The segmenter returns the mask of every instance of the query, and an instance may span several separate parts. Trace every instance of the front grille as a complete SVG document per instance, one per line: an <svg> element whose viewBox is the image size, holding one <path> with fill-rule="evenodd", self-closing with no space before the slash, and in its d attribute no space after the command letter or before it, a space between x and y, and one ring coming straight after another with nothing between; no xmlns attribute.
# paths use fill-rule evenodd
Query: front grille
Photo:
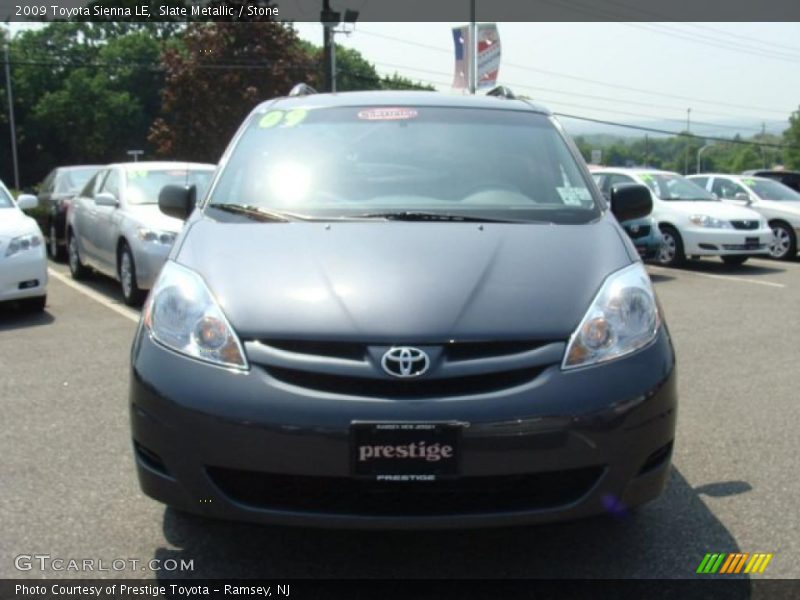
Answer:
<svg viewBox="0 0 800 600"><path fill-rule="evenodd" d="M395 379L378 379L336 375L298 370L272 366L264 366L265 370L278 381L308 389L342 395L351 396L376 397L390 399L438 398L489 393L529 383L539 375L547 366L533 367L509 371L473 375L455 378L428 378L411 380Z"/></svg>
<svg viewBox="0 0 800 600"><path fill-rule="evenodd" d="M550 341L460 341L441 344L446 357L451 361L469 360L509 355L530 351L551 343ZM369 344L354 342L291 340L260 340L261 344L284 351L315 356L353 360L363 360L367 355Z"/></svg>
<svg viewBox="0 0 800 600"><path fill-rule="evenodd" d="M731 223L735 229L746 230L753 230L758 229L759 224L759 220L732 220Z"/></svg>
<svg viewBox="0 0 800 600"><path fill-rule="evenodd" d="M629 236L634 239L642 238L647 236L650 234L651 228L649 225L644 225L642 226L626 228L626 230Z"/></svg>
<svg viewBox="0 0 800 600"><path fill-rule="evenodd" d="M265 509L372 516L412 516L459 515L532 510L558 507L577 501L589 492L604 472L603 467L598 466L554 472L507 476L471 477L420 483L394 482L379 482L340 477L321 477L286 475L210 467L206 470L214 483L228 498L245 505Z"/></svg>

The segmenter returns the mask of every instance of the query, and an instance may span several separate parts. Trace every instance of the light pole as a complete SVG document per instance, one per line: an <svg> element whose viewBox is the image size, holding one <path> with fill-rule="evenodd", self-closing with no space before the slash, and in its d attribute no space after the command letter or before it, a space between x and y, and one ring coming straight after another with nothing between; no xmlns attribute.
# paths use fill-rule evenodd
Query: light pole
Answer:
<svg viewBox="0 0 800 600"><path fill-rule="evenodd" d="M701 159L703 152L714 145L713 143L707 143L702 147L698 150L697 157L697 173L701 173Z"/></svg>
<svg viewBox="0 0 800 600"><path fill-rule="evenodd" d="M8 102L9 120L11 143L13 168L14 186L15 190L19 190L19 174L16 135L11 74L10 67L9 50L10 30L8 36L5 42L4 47L6 84Z"/></svg>
<svg viewBox="0 0 800 600"><path fill-rule="evenodd" d="M478 29L476 23L476 0L470 0L470 17L469 36L470 40L469 57L470 70L468 79L469 81L469 90L470 94L474 95L478 87L478 76L477 53L478 39L477 41Z"/></svg>
<svg viewBox="0 0 800 600"><path fill-rule="evenodd" d="M685 153L685 160L684 175L688 175L689 161L689 150L691 143L691 132L690 128L691 124L690 117L691 112L691 108L687 108L687 139Z"/></svg>

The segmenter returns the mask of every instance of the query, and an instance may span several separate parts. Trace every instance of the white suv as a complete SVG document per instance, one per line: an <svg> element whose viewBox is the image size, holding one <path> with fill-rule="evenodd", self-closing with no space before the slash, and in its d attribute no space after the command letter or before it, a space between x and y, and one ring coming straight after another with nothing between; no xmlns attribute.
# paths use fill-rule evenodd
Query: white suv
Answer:
<svg viewBox="0 0 800 600"><path fill-rule="evenodd" d="M761 214L768 222L775 236L769 250L773 258L781 260L791 260L796 256L798 249L797 240L800 233L800 193L777 181L768 178L742 175L714 174L699 174L688 178L713 193L724 202L747 207Z"/></svg>
<svg viewBox="0 0 800 600"><path fill-rule="evenodd" d="M653 206L652 216L658 224L664 241L657 262L667 266L677 266L684 262L687 257L718 256L727 264L741 265L751 256L769 254L773 236L772 230L764 218L752 210L722 202L706 190L676 173L651 169L632 169L607 167L593 172L625 175L631 182L645 184L651 191Z"/></svg>

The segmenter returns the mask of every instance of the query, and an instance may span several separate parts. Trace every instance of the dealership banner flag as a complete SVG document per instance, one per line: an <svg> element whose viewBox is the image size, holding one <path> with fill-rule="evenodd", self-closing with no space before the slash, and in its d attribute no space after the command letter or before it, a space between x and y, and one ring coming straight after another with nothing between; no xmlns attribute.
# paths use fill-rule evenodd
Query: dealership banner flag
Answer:
<svg viewBox="0 0 800 600"><path fill-rule="evenodd" d="M477 25L478 44L477 49L478 73L477 89L494 87L497 82L501 57L501 45L497 26L493 23ZM454 77L452 87L456 89L467 89L469 82L469 74L471 66L472 54L469 50L472 44L469 25L452 29L455 53L455 62Z"/></svg>

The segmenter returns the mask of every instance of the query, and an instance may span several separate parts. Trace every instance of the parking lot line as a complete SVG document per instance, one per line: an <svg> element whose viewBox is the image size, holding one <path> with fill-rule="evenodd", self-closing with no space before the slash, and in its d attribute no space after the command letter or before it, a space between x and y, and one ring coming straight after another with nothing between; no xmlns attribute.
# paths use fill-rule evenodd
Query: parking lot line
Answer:
<svg viewBox="0 0 800 600"><path fill-rule="evenodd" d="M48 267L48 272L49 276L56 279L86 296L96 301L124 317L134 322L138 323L139 319L139 315L134 311L126 308L110 300L98 293L81 284L74 281L70 278Z"/></svg>
<svg viewBox="0 0 800 600"><path fill-rule="evenodd" d="M701 273L694 271L668 269L651 265L647 265L647 269L664 274L673 274L677 273L686 274L714 279L739 282L779 288L786 288L785 284L767 281L763 281L745 277L712 274L708 273Z"/></svg>

